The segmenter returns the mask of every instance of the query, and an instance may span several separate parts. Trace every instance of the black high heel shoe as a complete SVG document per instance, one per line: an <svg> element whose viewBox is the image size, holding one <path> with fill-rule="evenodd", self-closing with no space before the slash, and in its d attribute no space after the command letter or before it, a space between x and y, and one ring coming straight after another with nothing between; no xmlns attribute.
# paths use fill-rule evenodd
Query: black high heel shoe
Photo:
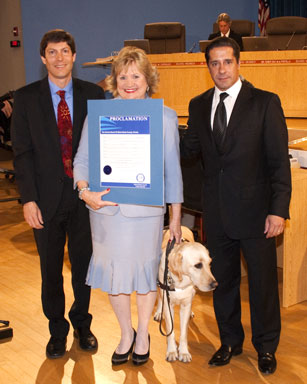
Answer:
<svg viewBox="0 0 307 384"><path fill-rule="evenodd" d="M133 350L136 338L136 332L133 328L134 333L133 340L131 346L127 352L123 354L119 354L115 351L112 356L112 364L114 365L118 365L126 363L129 359L130 354L134 351Z"/></svg>
<svg viewBox="0 0 307 384"><path fill-rule="evenodd" d="M133 352L132 357L132 361L134 365L139 365L137 366L144 364L149 360L150 352L150 335L148 335L148 339L149 343L148 352L145 354L139 355L141 354L135 354L137 353Z"/></svg>

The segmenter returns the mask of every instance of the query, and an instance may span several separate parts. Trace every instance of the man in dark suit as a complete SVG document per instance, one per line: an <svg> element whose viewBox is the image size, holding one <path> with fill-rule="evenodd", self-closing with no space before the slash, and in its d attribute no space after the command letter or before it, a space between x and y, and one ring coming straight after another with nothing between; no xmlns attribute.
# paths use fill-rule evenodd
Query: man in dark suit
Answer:
<svg viewBox="0 0 307 384"><path fill-rule="evenodd" d="M242 351L244 333L241 321L240 282L241 277L240 260L240 249L246 260L248 271L252 335L252 342L258 354L258 366L262 373L273 373L276 368L275 352L279 343L280 331L280 313L277 274L275 237L283 232L285 221L289 216L289 206L291 191L291 178L288 154L288 136L284 116L278 96L242 83L239 77L239 47L235 41L223 36L212 41L206 50L206 61L215 87L191 100L189 107L188 129L181 144L182 156L187 157L201 152L203 168L203 212L207 243L212 259L212 271L219 284L213 294L214 307L220 335L221 346L209 361L209 365L218 366L227 364L233 355L239 355ZM215 113L217 109L223 108L223 102L226 112L226 129L219 137L215 132L219 112Z"/></svg>
<svg viewBox="0 0 307 384"><path fill-rule="evenodd" d="M70 34L62 30L53 30L46 33L41 40L40 48L41 60L45 64L48 74L46 78L28 85L15 92L12 122L12 141L15 158L14 163L17 181L21 196L25 220L34 230L34 234L40 259L42 282L42 303L44 313L48 319L51 336L46 348L47 358L58 358L65 354L69 323L65 318L65 300L62 274L64 251L67 235L69 259L71 263L72 285L75 300L69 312L69 317L74 329L74 335L82 349L88 351L95 351L98 345L97 340L90 330L92 317L89 311L90 289L85 283L88 266L92 252L91 239L88 210L78 196L78 191L73 188L72 169L72 162L78 147L84 120L87 114L87 99L104 99L104 91L96 85L72 77L72 70L76 55L75 42ZM59 129L63 119L67 119L69 126L65 134ZM64 91L64 110L60 111L60 100L59 91Z"/></svg>
<svg viewBox="0 0 307 384"><path fill-rule="evenodd" d="M239 46L241 51L243 50L243 46L242 37L238 34L231 30L231 20L230 16L226 13L221 13L218 17L216 23L218 24L219 32L210 34L208 40L213 40L214 38L221 37L225 36L233 39L237 42Z"/></svg>

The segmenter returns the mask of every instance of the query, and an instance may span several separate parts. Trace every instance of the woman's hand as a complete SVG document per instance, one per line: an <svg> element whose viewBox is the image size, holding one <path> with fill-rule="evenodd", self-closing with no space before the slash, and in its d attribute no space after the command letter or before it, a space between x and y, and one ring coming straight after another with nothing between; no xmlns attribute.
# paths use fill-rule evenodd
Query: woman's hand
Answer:
<svg viewBox="0 0 307 384"><path fill-rule="evenodd" d="M179 244L181 241L182 236L181 225L181 205L180 203L176 203L171 205L172 206L171 219L169 225L170 235L170 239L171 241L174 237L176 239L176 243Z"/></svg>
<svg viewBox="0 0 307 384"><path fill-rule="evenodd" d="M110 189L107 189L101 192L93 192L89 190L86 190L82 191L82 199L88 206L94 210L97 210L106 206L118 206L118 204L110 201L103 200L102 198L110 192Z"/></svg>

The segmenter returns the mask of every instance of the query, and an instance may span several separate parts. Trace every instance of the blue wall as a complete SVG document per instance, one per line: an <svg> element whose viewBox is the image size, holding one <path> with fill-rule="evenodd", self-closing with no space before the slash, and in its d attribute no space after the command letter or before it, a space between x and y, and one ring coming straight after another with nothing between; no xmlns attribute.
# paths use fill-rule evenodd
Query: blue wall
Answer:
<svg viewBox="0 0 307 384"><path fill-rule="evenodd" d="M124 39L143 38L144 26L148 22L169 21L179 21L186 25L186 50L190 49L194 42L197 43L195 50L198 50L198 41L207 38L212 29L212 25L219 13L226 12L234 19L248 19L257 22L258 0L187 0L114 0L110 1L100 0L54 0L50 1L34 0L21 0L26 78L27 83L35 81L43 77L46 72L41 62L39 54L39 43L44 33L50 29L61 28L70 32L75 37L77 48L77 57L74 69L74 76L98 83L109 71L101 67L82 67L82 63L89 61L95 61L97 57L108 57L112 51L117 51L122 48Z"/></svg>

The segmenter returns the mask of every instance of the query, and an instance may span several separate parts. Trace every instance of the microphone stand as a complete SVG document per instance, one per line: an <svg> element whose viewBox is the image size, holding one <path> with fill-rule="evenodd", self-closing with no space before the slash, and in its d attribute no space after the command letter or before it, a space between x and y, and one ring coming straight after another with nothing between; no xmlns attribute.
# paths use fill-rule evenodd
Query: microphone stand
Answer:
<svg viewBox="0 0 307 384"><path fill-rule="evenodd" d="M297 31L294 31L291 36L286 45L285 50L287 50L296 32Z"/></svg>
<svg viewBox="0 0 307 384"><path fill-rule="evenodd" d="M196 42L194 42L191 47L188 51L187 53L192 53L196 45Z"/></svg>

